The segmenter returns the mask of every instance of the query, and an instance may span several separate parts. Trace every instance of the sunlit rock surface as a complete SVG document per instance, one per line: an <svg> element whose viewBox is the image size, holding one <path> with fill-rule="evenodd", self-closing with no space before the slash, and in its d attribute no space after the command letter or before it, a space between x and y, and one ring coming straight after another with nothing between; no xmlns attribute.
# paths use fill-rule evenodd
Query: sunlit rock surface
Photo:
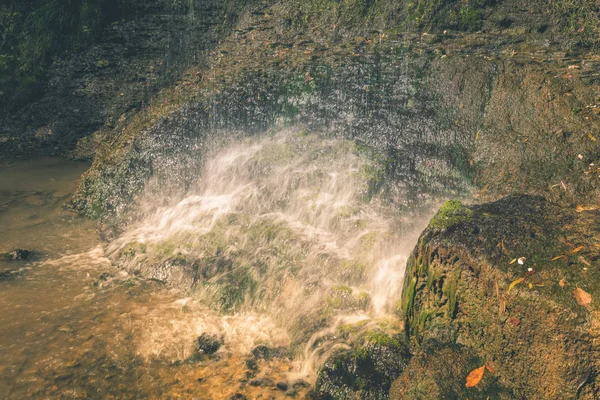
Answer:
<svg viewBox="0 0 600 400"><path fill-rule="evenodd" d="M402 302L402 308L406 321L406 332L415 348L426 355L414 362L419 366L426 358L434 365L446 356L446 352L433 353L427 349L427 343L432 340L463 347L467 353L479 357L481 365L489 363L493 372L488 373L517 397L532 398L594 398L598 390L595 376L599 366L598 341L598 302L600 276L596 267L599 254L597 211L581 211L562 208L539 197L525 196L510 196L496 202L481 205L465 206L457 202L446 203L432 220L420 238L408 264ZM423 384L423 379L438 379L435 372L427 372L427 378L415 379L409 374L399 380L396 386L396 393L407 393ZM451 389L439 384L441 397L451 396ZM457 373L453 380L463 383L467 374Z"/></svg>

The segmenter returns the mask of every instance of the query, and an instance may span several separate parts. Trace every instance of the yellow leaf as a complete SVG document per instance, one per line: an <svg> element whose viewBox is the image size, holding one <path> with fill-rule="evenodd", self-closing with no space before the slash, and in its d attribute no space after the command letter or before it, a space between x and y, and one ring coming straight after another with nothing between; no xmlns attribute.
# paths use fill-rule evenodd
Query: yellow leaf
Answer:
<svg viewBox="0 0 600 400"><path fill-rule="evenodd" d="M508 292L509 292L517 285L525 280L525 278L520 278L515 280L509 285Z"/></svg>
<svg viewBox="0 0 600 400"><path fill-rule="evenodd" d="M579 288L576 288L573 294L576 300L581 306L585 306L586 307L590 305L592 300L592 296L590 294Z"/></svg>
<svg viewBox="0 0 600 400"><path fill-rule="evenodd" d="M572 253L576 253L580 251L585 247L582 246L580 246L578 247L573 250L572 249Z"/></svg>
<svg viewBox="0 0 600 400"><path fill-rule="evenodd" d="M513 259L509 262L509 265L513 264L518 260L515 258Z"/></svg>
<svg viewBox="0 0 600 400"><path fill-rule="evenodd" d="M594 205L578 205L576 206L576 210L577 212L590 211L597 210L598 208L598 206Z"/></svg>
<svg viewBox="0 0 600 400"><path fill-rule="evenodd" d="M532 289L533 287L533 286L530 282L528 285L529 289Z"/></svg>
<svg viewBox="0 0 600 400"><path fill-rule="evenodd" d="M596 138L589 132L588 131L588 136L591 140L595 142L596 140Z"/></svg>
<svg viewBox="0 0 600 400"><path fill-rule="evenodd" d="M557 256L553 258L552 257L552 261L555 261L561 258L563 258L563 255L558 255L560 256Z"/></svg>
<svg viewBox="0 0 600 400"><path fill-rule="evenodd" d="M476 386L481 380L483 377L485 370L485 365L481 367L474 370L467 376L466 381L466 387L469 388Z"/></svg>

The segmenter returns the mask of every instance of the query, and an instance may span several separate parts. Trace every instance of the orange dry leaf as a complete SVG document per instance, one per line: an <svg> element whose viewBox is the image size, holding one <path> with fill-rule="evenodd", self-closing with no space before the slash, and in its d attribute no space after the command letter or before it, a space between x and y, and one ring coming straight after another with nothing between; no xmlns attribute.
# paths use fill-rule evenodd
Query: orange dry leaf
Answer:
<svg viewBox="0 0 600 400"><path fill-rule="evenodd" d="M572 253L576 253L580 251L584 248L584 246L580 246L578 247L573 250L572 249Z"/></svg>
<svg viewBox="0 0 600 400"><path fill-rule="evenodd" d="M559 282L559 286L562 287L564 287L566 283L566 279L563 277Z"/></svg>
<svg viewBox="0 0 600 400"><path fill-rule="evenodd" d="M575 298L578 303L579 304L586 307L590 305L592 300L592 296L590 294L579 288L576 288L573 294Z"/></svg>
<svg viewBox="0 0 600 400"><path fill-rule="evenodd" d="M577 212L590 211L597 210L598 208L598 206L594 205L578 205L576 206L576 210Z"/></svg>
<svg viewBox="0 0 600 400"><path fill-rule="evenodd" d="M474 370L467 376L466 381L466 387L468 388L476 386L481 380L483 377L485 370L485 365L481 367Z"/></svg>
<svg viewBox="0 0 600 400"><path fill-rule="evenodd" d="M524 278L519 278L514 281L509 285L508 292L509 292L518 284L524 281L526 279Z"/></svg>

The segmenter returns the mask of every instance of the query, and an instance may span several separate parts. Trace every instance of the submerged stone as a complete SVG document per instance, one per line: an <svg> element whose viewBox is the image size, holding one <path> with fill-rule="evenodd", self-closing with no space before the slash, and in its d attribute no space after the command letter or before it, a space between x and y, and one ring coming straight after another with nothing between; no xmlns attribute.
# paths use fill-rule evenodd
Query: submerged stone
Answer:
<svg viewBox="0 0 600 400"><path fill-rule="evenodd" d="M0 258L7 260L26 260L32 256L33 255L33 251L24 249L16 249L9 252L4 253L0 253Z"/></svg>
<svg viewBox="0 0 600 400"><path fill-rule="evenodd" d="M262 345L255 347L252 351L252 355L254 359L261 359L269 361L275 358L286 358L290 356L288 349L284 348L274 348Z"/></svg>
<svg viewBox="0 0 600 400"><path fill-rule="evenodd" d="M200 354L211 355L217 352L223 343L223 339L214 334L203 333L202 335L197 338L196 343L196 351Z"/></svg>

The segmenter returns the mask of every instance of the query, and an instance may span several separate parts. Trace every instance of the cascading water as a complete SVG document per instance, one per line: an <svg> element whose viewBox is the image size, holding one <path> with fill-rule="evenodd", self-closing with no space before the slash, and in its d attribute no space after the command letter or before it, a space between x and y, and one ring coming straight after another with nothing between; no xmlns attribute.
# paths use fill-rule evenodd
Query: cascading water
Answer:
<svg viewBox="0 0 600 400"><path fill-rule="evenodd" d="M400 294L405 263L421 229L426 219L405 216L373 190L374 183L382 177L371 153L352 141L327 138L303 132L285 131L274 135L242 139L219 147L207 155L204 167L186 194L173 193L166 189L145 196L134 223L117 239L110 244L107 255L129 271L185 288L195 300L222 314L221 320L199 322L198 332L207 331L226 336L225 347L247 352L257 344L275 345L290 344L299 363L292 375L314 378L315 369L337 348L345 345L338 329L354 325L364 330L376 328L379 320L395 312ZM246 322L242 329L250 331L248 321L268 326L272 335L254 336L245 347L236 342L247 340L224 332L225 320ZM287 340L281 338L281 328L288 335Z"/></svg>

